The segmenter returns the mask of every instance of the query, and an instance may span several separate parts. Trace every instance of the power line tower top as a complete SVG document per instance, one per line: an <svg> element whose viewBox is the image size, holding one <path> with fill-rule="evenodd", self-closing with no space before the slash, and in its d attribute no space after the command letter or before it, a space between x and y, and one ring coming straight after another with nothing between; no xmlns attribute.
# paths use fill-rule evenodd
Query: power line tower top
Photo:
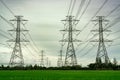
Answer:
<svg viewBox="0 0 120 80"><path fill-rule="evenodd" d="M99 23L99 29L97 30L92 30L93 32L98 31L99 33L98 32L99 36L99 40L93 40L90 42L99 42L98 47L96 59L96 63L98 64L105 63L107 66L108 62L109 64L110 62L107 51L105 44L105 42L113 42L110 40L104 39L104 32L108 32L111 30L104 29L103 26L103 22L108 22L108 20L106 20L104 16L97 16L97 19L96 20L92 20Z"/></svg>
<svg viewBox="0 0 120 80"><path fill-rule="evenodd" d="M75 23L79 21L79 20L74 19L74 16L69 15L71 16L66 16L66 19L61 21L65 21L66 25L67 23L66 27L67 25L66 29L60 31L68 32L67 33L67 38L61 40L61 42L67 42L68 44L67 43L67 48L66 53L64 66L73 66L77 65L77 61L74 47L74 42L79 42L81 41L73 38L74 32L81 31L79 30L78 30L73 27L75 24Z"/></svg>
<svg viewBox="0 0 120 80"><path fill-rule="evenodd" d="M18 24L16 24L17 27L15 29L11 30L8 31L15 31L16 32L16 36L15 39L7 40L10 42L15 42L14 46L10 60L9 65L12 67L17 66L22 67L20 66L24 66L24 61L21 47L21 42L28 42L28 40L22 39L21 36L21 31L28 31L26 30L21 29L21 22L24 21L28 21L23 19L22 20L22 16L15 16L15 19L9 21L14 21Z"/></svg>

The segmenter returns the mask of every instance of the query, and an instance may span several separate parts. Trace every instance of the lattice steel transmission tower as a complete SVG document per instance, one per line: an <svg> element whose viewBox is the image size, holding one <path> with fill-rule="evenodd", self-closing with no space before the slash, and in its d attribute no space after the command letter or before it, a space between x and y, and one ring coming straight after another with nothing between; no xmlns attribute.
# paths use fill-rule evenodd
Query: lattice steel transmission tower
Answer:
<svg viewBox="0 0 120 80"><path fill-rule="evenodd" d="M75 26L76 22L80 21L73 18L75 17L71 16L66 16L68 17L64 20L61 21L65 21L68 27L66 27L66 29L60 31L68 32L67 33L67 38L60 41L63 42L67 42L67 48L66 53L64 66L73 66L77 65L77 61L75 52L74 43L74 42L78 42L81 40L74 39L73 34L74 36L74 32L81 31L76 29L75 30Z"/></svg>
<svg viewBox="0 0 120 80"><path fill-rule="evenodd" d="M118 63L116 58L113 59L113 64L116 65L118 64L116 63Z"/></svg>
<svg viewBox="0 0 120 80"><path fill-rule="evenodd" d="M46 66L44 64L44 50L41 50L41 54L40 57L41 55L40 66L42 67Z"/></svg>
<svg viewBox="0 0 120 80"><path fill-rule="evenodd" d="M21 47L21 42L28 42L28 40L22 39L21 36L21 32L24 32L29 30L25 30L21 28L21 23L24 21L28 21L21 18L24 16L15 16L15 19L9 21L15 21L17 26L17 27L11 30L8 31L15 31L16 34L14 35L16 35L15 40L13 39L7 41L11 42L15 42L14 46L10 60L9 65L12 67L17 66L21 67L24 66L24 60Z"/></svg>
<svg viewBox="0 0 120 80"><path fill-rule="evenodd" d="M51 62L47 56L46 61L46 67L50 67L51 66Z"/></svg>
<svg viewBox="0 0 120 80"><path fill-rule="evenodd" d="M96 63L98 64L105 63L107 66L108 62L109 64L110 62L107 51L105 44L105 42L113 42L111 40L105 39L104 38L104 32L111 32L111 31L106 29L106 27L104 30L103 25L103 23L108 22L108 20L105 20L104 16L97 16L98 19L92 21L98 22L99 26L99 29L97 30L91 30L94 32L98 31L99 36L99 40L92 40L92 42L99 42L98 47L96 59Z"/></svg>
<svg viewBox="0 0 120 80"><path fill-rule="evenodd" d="M57 67L62 67L63 65L63 57L62 59L63 55L63 50L60 50L60 53L57 64L59 66Z"/></svg>

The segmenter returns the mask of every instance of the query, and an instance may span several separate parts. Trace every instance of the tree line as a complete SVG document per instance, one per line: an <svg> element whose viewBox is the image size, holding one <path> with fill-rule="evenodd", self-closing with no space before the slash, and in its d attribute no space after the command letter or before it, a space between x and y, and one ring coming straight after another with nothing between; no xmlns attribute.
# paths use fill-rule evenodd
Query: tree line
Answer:
<svg viewBox="0 0 120 80"><path fill-rule="evenodd" d="M73 66L69 66L55 67L44 67L36 65L28 65L23 67L17 66L13 67L1 65L0 68L0 70L120 70L120 65L113 64L111 63L107 64L107 65L103 63L99 64L94 63L90 63L87 67L83 67L80 65Z"/></svg>

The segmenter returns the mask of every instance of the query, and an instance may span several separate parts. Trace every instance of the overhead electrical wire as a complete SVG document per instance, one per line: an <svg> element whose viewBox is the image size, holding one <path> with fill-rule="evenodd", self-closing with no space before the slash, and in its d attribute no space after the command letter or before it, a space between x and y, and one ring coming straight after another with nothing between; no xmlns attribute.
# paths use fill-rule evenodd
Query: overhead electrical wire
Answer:
<svg viewBox="0 0 120 80"><path fill-rule="evenodd" d="M27 46L29 45L25 45L23 42L24 47L26 47L26 48L31 54L35 59L38 55L35 56L35 53L34 55L32 51L34 50L31 51L32 50L28 48L31 48ZM25 39L27 40L27 39L26 35L22 33L23 34ZM31 47L34 49L33 46ZM37 53L39 52L34 51ZM30 43L29 41L30 45L32 44Z"/></svg>
<svg viewBox="0 0 120 80"><path fill-rule="evenodd" d="M106 0L103 4L98 10L94 16L92 17L90 21L95 17L104 6L108 1L109 0ZM106 17L110 16L110 15L116 11L119 7L119 5L113 9ZM81 29L84 30L84 29L85 28ZM81 17L80 16L80 18L81 18ZM87 25L88 25L88 24L87 23ZM87 45L88 45L88 44L87 43Z"/></svg>
<svg viewBox="0 0 120 80"><path fill-rule="evenodd" d="M119 15L119 17L113 20L110 25L107 26L104 30L105 30L112 27L118 23L119 23L120 17Z"/></svg>
<svg viewBox="0 0 120 80"><path fill-rule="evenodd" d="M3 0L0 0L0 1L9 11L14 17L15 15L11 9L5 4Z"/></svg>
<svg viewBox="0 0 120 80"><path fill-rule="evenodd" d="M0 28L0 32L2 32L7 35L8 35L8 33L4 31L1 29Z"/></svg>
<svg viewBox="0 0 120 80"><path fill-rule="evenodd" d="M76 0L70 0L69 8L68 9L67 16L73 15L72 14L75 6ZM61 42L61 49L59 50L63 50L63 46L65 45L65 42ZM66 29L67 25L66 24L68 23L64 23L64 29ZM62 37L62 41L65 37L65 32ZM67 18L66 17L66 19L67 19Z"/></svg>
<svg viewBox="0 0 120 80"><path fill-rule="evenodd" d="M1 4L2 2L3 4L11 13L12 14L14 15L12 16L15 16L14 12L1 0ZM33 41L31 35L29 34L30 37L33 42L35 41ZM22 23L24 27L26 26ZM35 44L36 43L34 43L34 44Z"/></svg>
<svg viewBox="0 0 120 80"><path fill-rule="evenodd" d="M80 33L90 24L91 20L93 20L93 19L103 8L108 1L109 0L105 0L98 10L96 12L94 15L95 16L92 16L88 23L83 27ZM88 2L90 3L92 1ZM78 35L79 35L79 34L78 33ZM87 45L88 45L88 44L87 43ZM88 5L89 5L89 4L88 4Z"/></svg>
<svg viewBox="0 0 120 80"><path fill-rule="evenodd" d="M119 20L117 19L120 19L120 18L118 18L113 21L112 22L111 26L110 24L109 27L105 28L106 29L111 27L117 23L118 23ZM120 5L119 5L116 7L109 13L108 14L106 17L110 16L110 15L120 7ZM115 33L119 32L119 30L115 32ZM87 44L84 48L89 45ZM85 40L87 40L86 38ZM89 35L90 35L90 34L89 33ZM92 38L91 37L91 39L92 39ZM88 39L88 41L89 41L89 40Z"/></svg>
<svg viewBox="0 0 120 80"><path fill-rule="evenodd" d="M40 52L36 50L33 46L31 42L29 42L30 46L33 48L36 53L38 53ZM25 38L26 40L27 38L25 34L23 34Z"/></svg>
<svg viewBox="0 0 120 80"><path fill-rule="evenodd" d="M119 5L114 8L114 9L110 11L111 12L107 14L105 18L109 17L109 16L117 10L120 6L120 3ZM116 23L112 24L115 25L115 24ZM94 28L96 25L93 27ZM87 40L86 38L85 40ZM115 20L114 21L115 23ZM113 21L112 20L112 22L113 22Z"/></svg>
<svg viewBox="0 0 120 80"><path fill-rule="evenodd" d="M34 44L35 47L34 49L37 50L38 54L40 52L36 44L33 40L29 32L27 32L29 37L29 36L32 42ZM25 29L27 29L26 26L22 23L23 26L24 26ZM36 48L36 49L35 49Z"/></svg>
<svg viewBox="0 0 120 80"><path fill-rule="evenodd" d="M72 15L76 2L76 0L74 0L71 10L70 15Z"/></svg>
<svg viewBox="0 0 120 80"><path fill-rule="evenodd" d="M67 16L71 13L70 12L72 5L73 0L70 0L70 3L68 11Z"/></svg>
<svg viewBox="0 0 120 80"><path fill-rule="evenodd" d="M14 24L13 24L6 19L6 18L1 15L0 14L0 18L10 25L11 26L15 28Z"/></svg>
<svg viewBox="0 0 120 80"><path fill-rule="evenodd" d="M14 12L2 1L4 0L0 0L0 1L9 11L13 16L15 16ZM2 16L0 15L1 18L8 23L15 28L15 26ZM32 38L30 34L28 33L29 36L35 47L37 48L35 43ZM22 23L24 27L26 26ZM34 49L35 49L35 48L34 47ZM39 52L39 51L38 50L38 52Z"/></svg>
<svg viewBox="0 0 120 80"><path fill-rule="evenodd" d="M104 2L97 11L87 24L83 27L81 31L82 31L88 26L91 21L103 8L108 1L109 0L105 0ZM83 3L85 2L82 3L81 1L81 6L79 6L79 12L78 10L77 14L81 11L82 7L81 9ZM87 4L89 5L91 1ZM88 45L87 43L86 47ZM88 8L84 8L86 9ZM86 11L87 10L85 10L85 11ZM76 17L77 19L77 16ZM94 36L93 35L93 37L94 37ZM83 50L83 49L82 48L82 50Z"/></svg>
<svg viewBox="0 0 120 80"><path fill-rule="evenodd" d="M108 13L106 17L110 16L110 15L116 11L120 6L120 4L114 8L110 13ZM115 25L115 23L117 23L114 19L114 24L111 24L111 26ZM85 46L81 51L83 51L86 46L88 46L89 43L86 45ZM88 41L92 39L92 38L88 40L86 39ZM96 26L96 25L95 24L95 26ZM110 26L109 25L109 27L110 27ZM107 26L107 28L108 28L108 27ZM119 30L118 29L118 31L119 31ZM90 34L89 33L89 35L90 35ZM96 33L96 35L97 35L97 34ZM94 39L94 36L93 37Z"/></svg>
<svg viewBox="0 0 120 80"><path fill-rule="evenodd" d="M110 27L105 28L105 29L109 28L113 26L119 22L120 17L116 19L112 21L112 23L108 26ZM112 14L112 13L118 9L118 7L120 7L120 6L118 6L116 7L109 13L108 14L106 17L106 18ZM115 33L119 32L119 30L115 32ZM96 26L96 25L95 24L95 26Z"/></svg>
<svg viewBox="0 0 120 80"><path fill-rule="evenodd" d="M89 0L84 10L78 19L79 21L81 19L84 14L87 10L91 2L91 0Z"/></svg>
<svg viewBox="0 0 120 80"><path fill-rule="evenodd" d="M91 19L93 19L99 12L104 6L107 3L108 0L105 0L104 4L102 5L102 7L99 8L99 9L96 13ZM73 3L74 6L72 8L71 7L69 7L69 10L68 13L72 14L75 5L75 2ZM6 7L14 15L14 13L10 9L9 7L7 7L7 5L1 0L1 3L3 3L4 6L6 6ZM107 15L106 17L112 14L114 11L120 7L120 5L117 6L116 8L110 12L110 14ZM89 25L89 22L83 27L82 31ZM108 28L112 27L113 25L115 25L117 22L113 24L111 24L111 26L107 27ZM3 20L5 20L8 24L9 22L6 21L3 17ZM71 0L71 5L72 5L72 0ZM71 12L70 12L70 9L71 9ZM83 14L86 12L82 13ZM81 18L81 16L79 18ZM31 37L31 35L29 35ZM36 45L36 44L33 44ZM32 40L32 41L34 41ZM75 0L76 1L76 0ZM91 1L91 0L90 0ZM85 8L86 9L86 8ZM80 10L81 11L81 10ZM86 11L86 10L85 11ZM1 16L0 16L1 17ZM91 21L91 20L90 20ZM11 24L11 23L10 23Z"/></svg>
<svg viewBox="0 0 120 80"><path fill-rule="evenodd" d="M34 56L36 55L32 53L34 52L31 51L31 49L29 49L29 47L24 44L23 44L27 50L31 53L31 54L35 59L37 56L38 55Z"/></svg>
<svg viewBox="0 0 120 80"><path fill-rule="evenodd" d="M107 14L106 17L107 18L108 17L117 10L120 6L120 3L119 5L114 8L114 9L110 11L111 12ZM94 28L96 25L93 27ZM87 40L86 38L85 40ZM112 20L112 22L113 22L113 21ZM115 22L115 21L114 20L114 22ZM90 34L89 33L89 35L90 35Z"/></svg>
<svg viewBox="0 0 120 80"><path fill-rule="evenodd" d="M115 40L120 39L120 37L116 37L118 38L112 39ZM89 50L83 55L83 56L89 53ZM81 50L84 51L82 50L86 48L88 44ZM114 23L113 21L114 25L116 24ZM115 21L116 23L116 18ZM117 19L118 19L118 18L117 17ZM113 24L112 25L113 27ZM110 27L111 27L111 26L110 25ZM108 28L108 27L107 26L107 28ZM91 37L91 39L92 39L92 38ZM109 45L109 47L110 47L110 46ZM92 48L92 47L91 46L91 48Z"/></svg>
<svg viewBox="0 0 120 80"><path fill-rule="evenodd" d="M105 0L104 2L96 12L87 23L82 29L81 31L83 31L90 23L92 19L93 21L94 16L95 18L97 14L102 10L105 5L109 0Z"/></svg>
<svg viewBox="0 0 120 80"><path fill-rule="evenodd" d="M82 13L78 19L79 21L74 25L76 26L79 22L84 14L87 10L91 2L91 0L89 0L86 6L85 7L85 8ZM77 48L82 45L78 44L77 47ZM80 33L80 32L76 35L77 37ZM88 36L89 36L89 35L88 34ZM77 49L76 48L76 50L77 50Z"/></svg>
<svg viewBox="0 0 120 80"><path fill-rule="evenodd" d="M111 14L115 12L119 7L120 9L120 4L118 5L114 8L114 9L110 11L111 12L104 17L107 17L111 15Z"/></svg>
<svg viewBox="0 0 120 80"><path fill-rule="evenodd" d="M79 7L75 17L75 19L77 19L84 5L86 0L82 0L79 5Z"/></svg>
<svg viewBox="0 0 120 80"><path fill-rule="evenodd" d="M86 55L92 51L96 46L95 44L94 47L93 45L90 49L86 50L88 51L86 52L82 55L79 57L82 57Z"/></svg>
<svg viewBox="0 0 120 80"><path fill-rule="evenodd" d="M10 38L2 33L0 33L0 35L8 39L10 39Z"/></svg>
<svg viewBox="0 0 120 80"><path fill-rule="evenodd" d="M97 34L94 35L87 41L86 40L87 44L79 51L77 52L81 52L89 45L90 41L89 43L88 41L93 39L93 38L97 36Z"/></svg>

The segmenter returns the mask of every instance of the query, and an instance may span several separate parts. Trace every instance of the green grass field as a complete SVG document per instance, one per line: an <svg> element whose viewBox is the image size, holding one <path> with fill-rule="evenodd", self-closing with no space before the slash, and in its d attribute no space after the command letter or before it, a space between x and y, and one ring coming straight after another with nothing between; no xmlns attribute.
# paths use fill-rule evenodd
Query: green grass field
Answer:
<svg viewBox="0 0 120 80"><path fill-rule="evenodd" d="M0 80L120 80L120 71L111 71L113 70L109 71L105 70L107 71L91 71L93 70L89 71L85 71L79 70L80 71L72 70L63 70L65 71L61 70L62 71L58 70L28 70L26 71L22 70L24 71L17 70L19 71L13 70L14 71L1 70L0 73Z"/></svg>

